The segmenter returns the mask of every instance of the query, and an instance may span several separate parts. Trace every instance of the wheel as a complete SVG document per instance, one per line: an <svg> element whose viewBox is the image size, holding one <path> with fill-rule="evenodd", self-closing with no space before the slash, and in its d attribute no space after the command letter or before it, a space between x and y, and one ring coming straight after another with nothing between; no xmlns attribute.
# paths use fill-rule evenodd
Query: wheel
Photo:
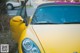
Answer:
<svg viewBox="0 0 80 53"><path fill-rule="evenodd" d="M7 9L11 10L15 9L14 8L12 4L7 4Z"/></svg>

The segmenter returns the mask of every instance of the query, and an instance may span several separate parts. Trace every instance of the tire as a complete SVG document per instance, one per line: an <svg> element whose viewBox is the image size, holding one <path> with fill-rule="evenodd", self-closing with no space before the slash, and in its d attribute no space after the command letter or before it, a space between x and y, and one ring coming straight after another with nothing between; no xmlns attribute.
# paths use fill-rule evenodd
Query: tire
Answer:
<svg viewBox="0 0 80 53"><path fill-rule="evenodd" d="M12 10L14 10L14 8L12 4L7 4L7 9Z"/></svg>

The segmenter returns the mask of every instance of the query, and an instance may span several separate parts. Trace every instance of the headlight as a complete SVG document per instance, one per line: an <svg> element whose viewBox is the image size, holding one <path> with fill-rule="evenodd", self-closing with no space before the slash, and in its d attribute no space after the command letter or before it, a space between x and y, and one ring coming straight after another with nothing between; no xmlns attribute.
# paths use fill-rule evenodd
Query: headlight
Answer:
<svg viewBox="0 0 80 53"><path fill-rule="evenodd" d="M38 53L40 51L38 49L34 47L33 49L32 47L32 52L34 53Z"/></svg>
<svg viewBox="0 0 80 53"><path fill-rule="evenodd" d="M22 47L23 53L40 53L40 51L36 44L31 40L31 39L28 38L24 39L22 43Z"/></svg>

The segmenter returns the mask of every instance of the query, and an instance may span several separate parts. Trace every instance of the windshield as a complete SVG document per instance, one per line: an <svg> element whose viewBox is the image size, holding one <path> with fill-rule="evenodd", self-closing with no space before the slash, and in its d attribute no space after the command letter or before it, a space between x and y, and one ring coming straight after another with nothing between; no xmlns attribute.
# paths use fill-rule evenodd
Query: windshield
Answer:
<svg viewBox="0 0 80 53"><path fill-rule="evenodd" d="M59 6L61 5L57 5L55 6L47 6L39 7L36 11L34 15L32 20L32 24L62 24L69 23L67 24L72 23L74 24L77 23L79 24L80 22L80 6L78 5L79 6L75 5L65 5Z"/></svg>

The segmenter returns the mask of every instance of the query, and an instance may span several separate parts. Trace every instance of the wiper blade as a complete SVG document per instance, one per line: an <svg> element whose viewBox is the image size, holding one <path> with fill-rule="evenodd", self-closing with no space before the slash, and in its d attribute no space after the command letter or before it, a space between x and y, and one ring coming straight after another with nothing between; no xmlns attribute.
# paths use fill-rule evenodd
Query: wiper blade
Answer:
<svg viewBox="0 0 80 53"><path fill-rule="evenodd" d="M41 22L36 21L36 22L33 23L36 24L57 24L59 23L54 23L50 21L39 21Z"/></svg>
<svg viewBox="0 0 80 53"><path fill-rule="evenodd" d="M59 24L57 23L32 23L35 24Z"/></svg>
<svg viewBox="0 0 80 53"><path fill-rule="evenodd" d="M63 24L80 24L80 22L66 22Z"/></svg>

